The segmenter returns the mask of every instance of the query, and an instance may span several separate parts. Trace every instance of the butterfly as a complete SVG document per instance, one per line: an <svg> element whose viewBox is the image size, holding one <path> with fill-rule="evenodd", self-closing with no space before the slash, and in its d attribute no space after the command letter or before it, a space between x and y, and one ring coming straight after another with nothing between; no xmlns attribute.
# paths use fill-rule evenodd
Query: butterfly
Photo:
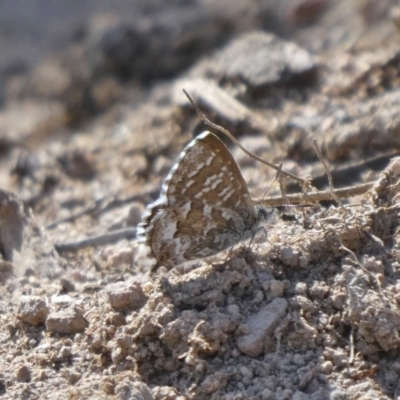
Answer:
<svg viewBox="0 0 400 400"><path fill-rule="evenodd" d="M251 197L247 186L236 162L226 146L217 136L210 132L204 132L190 142L181 153L178 160L172 168L163 184L159 198L147 207L138 226L138 240L150 248L150 256L156 260L152 272L162 265L169 269L185 262L212 256L242 241L253 237L261 221L267 219L269 214L266 208L255 204Z"/></svg>

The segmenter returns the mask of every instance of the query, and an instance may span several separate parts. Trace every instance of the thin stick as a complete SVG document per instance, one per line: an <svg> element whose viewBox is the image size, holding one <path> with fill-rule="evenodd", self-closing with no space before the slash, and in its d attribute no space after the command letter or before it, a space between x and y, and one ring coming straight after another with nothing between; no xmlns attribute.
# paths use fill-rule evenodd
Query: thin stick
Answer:
<svg viewBox="0 0 400 400"><path fill-rule="evenodd" d="M219 125L210 121L197 105L192 98L184 88L183 90L184 94L185 94L193 107L196 111L198 115L203 121L207 125L213 128L227 136L230 140L236 144L245 154L254 159L265 164L274 169L277 170L279 169L279 166L269 162L262 158L249 151L241 145L239 141L226 129ZM281 170L281 173L292 178L301 184L305 183L303 179L284 170Z"/></svg>
<svg viewBox="0 0 400 400"><path fill-rule="evenodd" d="M93 247L102 246L113 243L123 239L131 239L136 237L136 228L128 228L109 232L105 234L94 237L67 243L55 244L54 246L57 252L71 252L79 250L83 248L89 247Z"/></svg>
<svg viewBox="0 0 400 400"><path fill-rule="evenodd" d="M327 191L312 192L297 194L290 194L285 196L285 199L281 196L273 196L263 199L254 199L255 205L273 206L280 205L284 205L288 204L287 201L291 204L295 204L300 203L304 201L314 203L322 201L332 200L332 194L331 190L325 190ZM370 182L362 184L338 189L334 190L335 195L340 198L346 198L359 195L364 194L374 186L374 182Z"/></svg>
<svg viewBox="0 0 400 400"><path fill-rule="evenodd" d="M343 204L335 193L334 188L332 175L321 152L317 142L315 138L313 140L313 144L317 154L324 167L325 170L328 177L330 190L332 197L342 209L345 209L343 205Z"/></svg>

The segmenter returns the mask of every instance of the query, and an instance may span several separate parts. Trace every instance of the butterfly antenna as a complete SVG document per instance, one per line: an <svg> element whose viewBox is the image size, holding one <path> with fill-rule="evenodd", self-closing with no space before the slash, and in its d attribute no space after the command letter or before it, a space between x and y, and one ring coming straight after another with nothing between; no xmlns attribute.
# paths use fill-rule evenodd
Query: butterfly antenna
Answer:
<svg viewBox="0 0 400 400"><path fill-rule="evenodd" d="M336 194L334 188L332 175L324 158L321 152L317 142L315 138L313 140L313 144L316 152L320 160L323 165L328 178L331 195L332 197L336 202L343 210L345 209L342 202L341 202L339 198Z"/></svg>
<svg viewBox="0 0 400 400"><path fill-rule="evenodd" d="M269 191L272 185L279 177L282 170L282 167L283 163L281 162L278 166L278 167L277 171L272 180L267 186L267 187L262 197L262 199L265 199L267 194Z"/></svg>
<svg viewBox="0 0 400 400"><path fill-rule="evenodd" d="M200 109L196 103L193 99L184 88L183 91L186 96L198 115L203 121L207 125L213 128L222 133L226 136L242 150L245 154L254 159L265 164L277 171L279 167L260 157L249 151L244 147L240 143L228 130L217 124L211 121ZM304 184L304 179L281 169L281 173L293 179L301 184Z"/></svg>

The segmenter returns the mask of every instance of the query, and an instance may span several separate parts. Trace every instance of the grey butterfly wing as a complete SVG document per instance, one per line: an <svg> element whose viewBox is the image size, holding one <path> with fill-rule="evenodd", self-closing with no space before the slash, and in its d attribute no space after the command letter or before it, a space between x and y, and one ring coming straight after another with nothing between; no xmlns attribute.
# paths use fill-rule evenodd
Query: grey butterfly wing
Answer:
<svg viewBox="0 0 400 400"><path fill-rule="evenodd" d="M178 161L172 169L163 186L161 196L165 196L168 200L168 206L173 206L177 202L181 203L183 199L200 201L209 206L226 208L240 212L244 209L248 209L254 207L246 183L233 157L223 142L216 136L209 132L205 132L189 143L182 153Z"/></svg>
<svg viewBox="0 0 400 400"><path fill-rule="evenodd" d="M183 262L212 255L236 243L254 227L257 218L255 209L246 184L236 163L226 146L212 133L206 132L196 138L185 148L177 162L171 170L163 185L159 199L148 207L138 228L138 237L149 246L153 256L157 259L158 265L164 265L170 268Z"/></svg>
<svg viewBox="0 0 400 400"><path fill-rule="evenodd" d="M153 220L151 239L148 243L158 263L155 267L162 265L171 268L184 262L206 257L216 254L223 250L232 246L240 241L250 237L257 222L256 217L245 220L243 216L231 210L222 208L211 208L205 212L203 202L180 202L173 206L159 211Z"/></svg>

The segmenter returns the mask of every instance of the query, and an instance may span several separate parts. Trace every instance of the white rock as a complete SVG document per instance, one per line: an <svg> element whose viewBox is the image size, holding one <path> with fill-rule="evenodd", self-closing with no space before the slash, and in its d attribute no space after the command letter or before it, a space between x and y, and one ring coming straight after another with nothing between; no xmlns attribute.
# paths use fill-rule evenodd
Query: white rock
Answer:
<svg viewBox="0 0 400 400"><path fill-rule="evenodd" d="M237 344L241 352L252 357L257 357L263 352L264 342L265 338L273 334L275 328L285 315L288 304L286 300L282 298L277 298L263 308L256 314L250 316L247 320L245 324L248 333L242 336L237 339Z"/></svg>
<svg viewBox="0 0 400 400"><path fill-rule="evenodd" d="M35 326L41 323L44 323L49 312L49 310L46 300L38 296L22 296L19 306L18 313L18 318L24 322Z"/></svg>

